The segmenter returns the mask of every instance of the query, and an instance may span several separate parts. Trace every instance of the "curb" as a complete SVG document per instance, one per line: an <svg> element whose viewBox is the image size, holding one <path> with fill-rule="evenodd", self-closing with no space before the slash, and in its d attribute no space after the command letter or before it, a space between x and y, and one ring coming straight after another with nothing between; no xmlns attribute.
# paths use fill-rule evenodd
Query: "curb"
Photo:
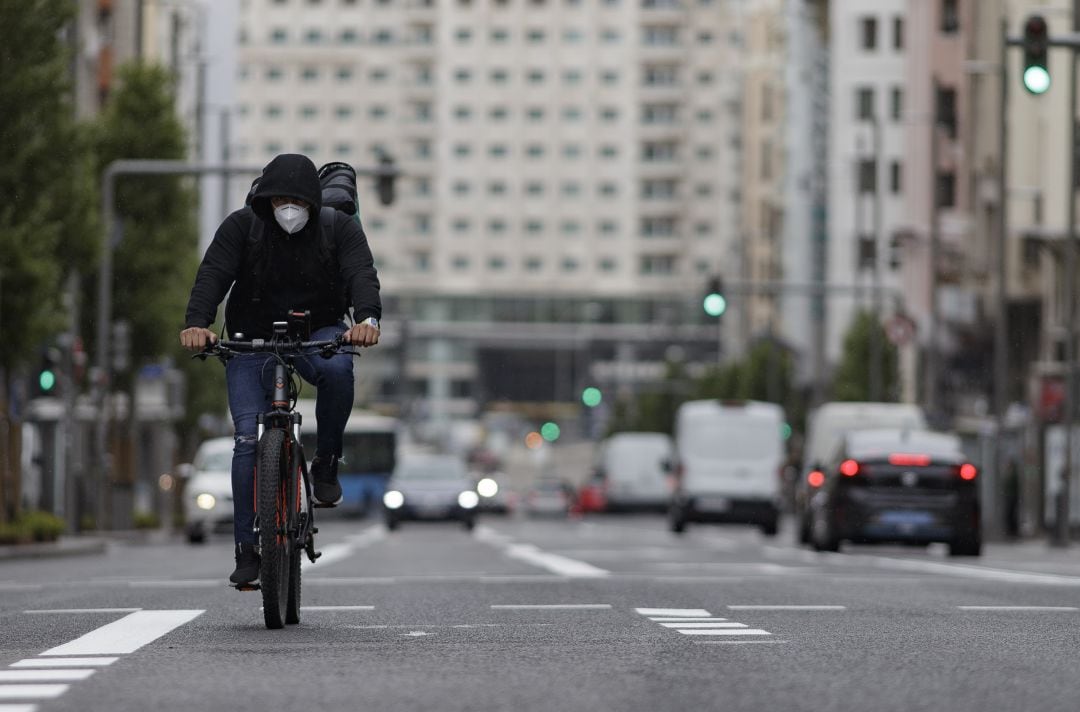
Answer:
<svg viewBox="0 0 1080 712"><path fill-rule="evenodd" d="M0 546L0 561L7 560L46 558L54 558L103 554L106 550L107 542L100 538L62 538L56 542L36 543Z"/></svg>

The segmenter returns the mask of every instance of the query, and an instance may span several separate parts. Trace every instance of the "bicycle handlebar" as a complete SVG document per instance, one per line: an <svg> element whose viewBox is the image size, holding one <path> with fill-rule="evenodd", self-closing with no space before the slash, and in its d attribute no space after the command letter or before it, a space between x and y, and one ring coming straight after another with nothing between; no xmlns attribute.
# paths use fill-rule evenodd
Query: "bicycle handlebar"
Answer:
<svg viewBox="0 0 1080 712"><path fill-rule="evenodd" d="M211 342L200 352L195 354L191 357L203 360L210 356L217 356L221 358L227 358L239 353L271 353L281 355L300 355L309 350L318 350L322 356L328 358L338 352L346 344L343 333L330 340L306 341L297 341L285 339L255 339L246 341L220 340Z"/></svg>

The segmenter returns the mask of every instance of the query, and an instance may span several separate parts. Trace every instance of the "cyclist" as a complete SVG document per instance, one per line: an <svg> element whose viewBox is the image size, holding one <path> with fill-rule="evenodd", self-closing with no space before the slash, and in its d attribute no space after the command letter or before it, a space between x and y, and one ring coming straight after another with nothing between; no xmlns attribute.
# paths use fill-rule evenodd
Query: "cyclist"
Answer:
<svg viewBox="0 0 1080 712"><path fill-rule="evenodd" d="M244 339L271 338L273 321L282 321L290 311L311 311L312 340L327 340L343 333L345 342L366 347L378 344L381 309L378 277L361 223L339 211L321 210L321 187L316 167L305 155L279 154L264 168L249 206L231 213L219 227L202 260L188 301L181 345L196 352L218 338L209 328L226 293L225 326L228 334L242 333ZM268 411L272 390L272 355L248 355L230 360L226 368L228 399L235 430L232 476L236 568L229 580L235 584L249 584L258 578L260 559L255 550L254 476L257 435L257 414ZM316 387L317 447L311 466L314 499L320 506L335 506L343 497L337 474L345 426L353 405L353 357L343 354L327 359L316 357L297 360L297 372ZM344 320L348 306L352 306L353 326L349 327Z"/></svg>

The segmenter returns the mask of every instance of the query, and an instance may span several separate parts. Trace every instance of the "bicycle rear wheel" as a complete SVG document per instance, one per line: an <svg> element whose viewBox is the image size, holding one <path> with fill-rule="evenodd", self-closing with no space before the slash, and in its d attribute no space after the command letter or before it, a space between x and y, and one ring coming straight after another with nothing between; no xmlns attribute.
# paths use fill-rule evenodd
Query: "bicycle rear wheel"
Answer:
<svg viewBox="0 0 1080 712"><path fill-rule="evenodd" d="M289 460L287 449L287 435L284 430L266 430L260 442L257 475L257 497L261 551L260 579L263 603L264 618L267 628L278 629L283 627L287 608L291 568L290 561L295 555L289 532L291 527Z"/></svg>

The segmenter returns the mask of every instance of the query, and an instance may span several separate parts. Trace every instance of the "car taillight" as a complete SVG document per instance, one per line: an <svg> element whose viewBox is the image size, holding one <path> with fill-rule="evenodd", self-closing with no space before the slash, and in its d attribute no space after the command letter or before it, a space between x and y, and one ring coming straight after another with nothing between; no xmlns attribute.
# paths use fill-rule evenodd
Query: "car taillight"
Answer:
<svg viewBox="0 0 1080 712"><path fill-rule="evenodd" d="M815 488L821 487L825 481L825 474L819 470L813 470L807 476L807 482L810 487Z"/></svg>
<svg viewBox="0 0 1080 712"><path fill-rule="evenodd" d="M858 475L860 471L860 464L855 460L849 459L842 462L839 468L840 473L845 476L850 477Z"/></svg>
<svg viewBox="0 0 1080 712"><path fill-rule="evenodd" d="M959 466L958 471L960 478L966 481L970 481L975 479L978 473L977 469L972 463L966 463Z"/></svg>
<svg viewBox="0 0 1080 712"><path fill-rule="evenodd" d="M894 453L889 456L888 461L891 465L904 466L927 466L931 464L931 459L929 455L922 454L902 453Z"/></svg>

